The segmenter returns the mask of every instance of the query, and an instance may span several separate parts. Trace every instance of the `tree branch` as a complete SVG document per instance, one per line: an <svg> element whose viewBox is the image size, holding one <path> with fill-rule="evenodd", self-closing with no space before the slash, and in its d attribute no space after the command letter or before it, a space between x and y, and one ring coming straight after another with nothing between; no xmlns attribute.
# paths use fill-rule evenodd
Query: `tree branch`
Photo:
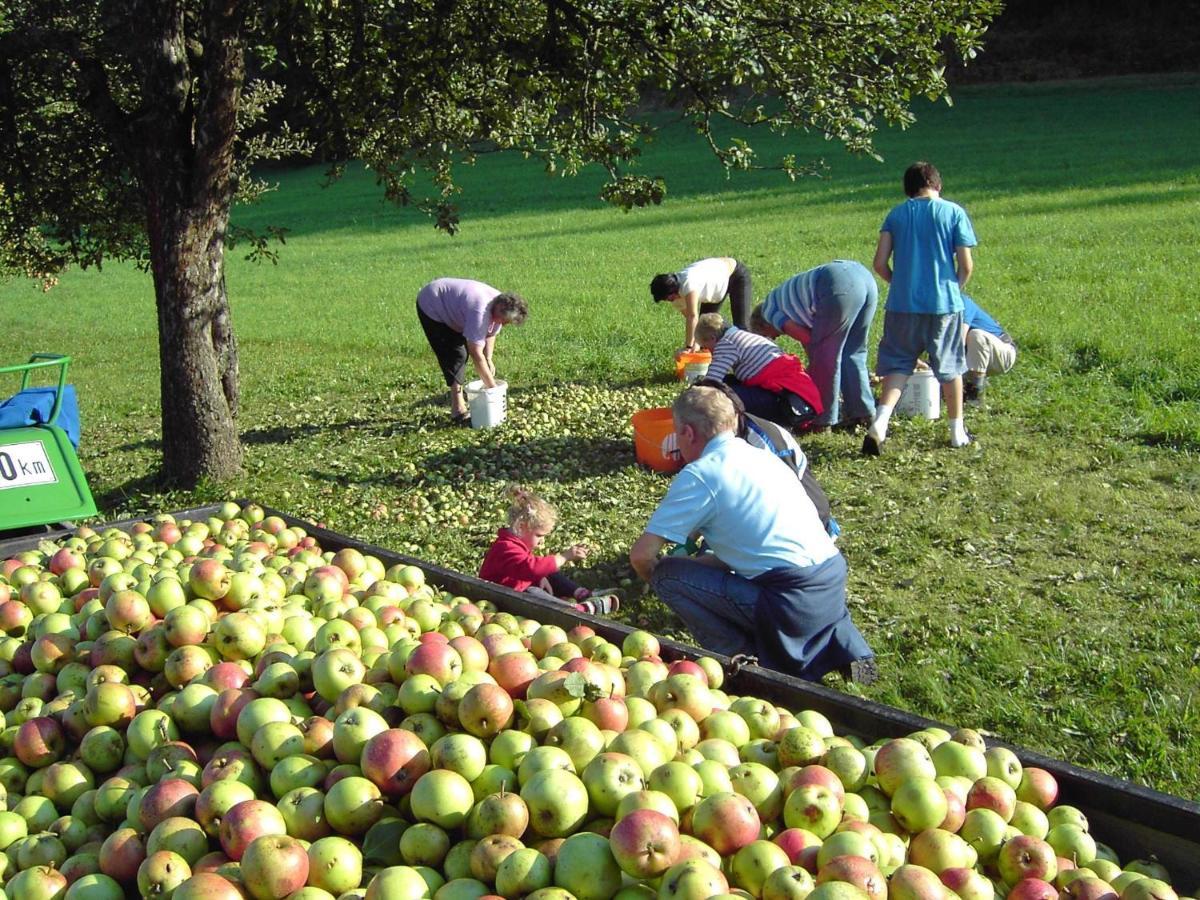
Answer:
<svg viewBox="0 0 1200 900"><path fill-rule="evenodd" d="M32 27L0 34L0 65L9 70L15 65L26 63L41 53L62 55L73 64L80 106L93 116L104 130L124 152L130 147L132 119L114 100L105 68L90 51L79 34L60 30Z"/></svg>

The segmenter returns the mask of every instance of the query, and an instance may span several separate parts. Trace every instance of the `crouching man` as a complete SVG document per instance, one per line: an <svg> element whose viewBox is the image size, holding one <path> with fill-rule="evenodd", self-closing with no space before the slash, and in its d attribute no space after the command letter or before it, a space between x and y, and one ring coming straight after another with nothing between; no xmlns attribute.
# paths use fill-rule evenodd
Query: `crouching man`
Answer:
<svg viewBox="0 0 1200 900"><path fill-rule="evenodd" d="M964 331L967 371L964 377L964 398L969 405L982 406L989 376L1010 372L1015 364L1018 351L1015 341L998 323L971 298L964 294Z"/></svg>
<svg viewBox="0 0 1200 900"><path fill-rule="evenodd" d="M698 643L714 653L756 655L761 665L815 682L831 670L864 684L878 675L871 649L851 620L845 601L846 563L825 530L801 483L780 459L735 437L736 411L726 395L713 388L693 387L681 394L672 408L678 450L686 463L629 553L632 567L683 620ZM710 552L696 558L658 555L666 543L681 543L701 534Z"/></svg>

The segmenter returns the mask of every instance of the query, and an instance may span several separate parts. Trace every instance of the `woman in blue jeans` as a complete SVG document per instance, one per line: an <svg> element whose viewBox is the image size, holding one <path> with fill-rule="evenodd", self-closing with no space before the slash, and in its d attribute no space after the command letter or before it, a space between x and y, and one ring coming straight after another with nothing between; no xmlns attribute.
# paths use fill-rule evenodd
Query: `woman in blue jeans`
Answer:
<svg viewBox="0 0 1200 900"><path fill-rule="evenodd" d="M875 406L867 368L867 352L869 332L878 301L878 287L874 277L866 267L856 261L836 260L795 275L774 289L751 313L751 330L773 339L784 333L804 345L808 359L807 371L819 389L825 409L817 425L852 427L871 424Z"/></svg>

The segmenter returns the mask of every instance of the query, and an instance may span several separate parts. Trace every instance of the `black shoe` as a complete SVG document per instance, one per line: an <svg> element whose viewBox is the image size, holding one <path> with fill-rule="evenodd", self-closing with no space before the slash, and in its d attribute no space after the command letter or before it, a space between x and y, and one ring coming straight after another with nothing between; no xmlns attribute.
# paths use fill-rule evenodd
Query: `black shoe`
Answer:
<svg viewBox="0 0 1200 900"><path fill-rule="evenodd" d="M868 430L864 438L861 450L861 454L865 456L881 456L884 442L879 440Z"/></svg>
<svg viewBox="0 0 1200 900"><path fill-rule="evenodd" d="M963 396L966 404L973 407L979 407L983 405L983 397L987 384L987 378L985 374L967 373L963 380Z"/></svg>
<svg viewBox="0 0 1200 900"><path fill-rule="evenodd" d="M876 682L879 677L878 667L874 657L865 657L854 661L843 667L840 671L844 680L865 686Z"/></svg>

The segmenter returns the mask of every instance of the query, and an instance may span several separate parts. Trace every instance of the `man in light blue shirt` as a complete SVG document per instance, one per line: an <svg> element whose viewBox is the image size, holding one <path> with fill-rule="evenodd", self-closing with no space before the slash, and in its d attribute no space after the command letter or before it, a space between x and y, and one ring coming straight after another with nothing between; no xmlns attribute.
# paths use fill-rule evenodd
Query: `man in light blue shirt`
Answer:
<svg viewBox="0 0 1200 900"><path fill-rule="evenodd" d="M865 682L873 680L875 669L872 651L850 619L845 600L846 563L822 525L816 509L792 471L780 459L735 437L736 413L728 397L714 388L692 387L677 399L673 408L677 448L688 465L678 474L629 555L634 569L685 622L700 645L717 653L756 655L764 665L813 681L836 669ZM658 556L665 543L681 544L700 534L710 552L698 558Z"/></svg>
<svg viewBox="0 0 1200 900"><path fill-rule="evenodd" d="M921 353L928 353L930 368L941 385L946 405L951 447L963 447L971 442L963 422L962 376L966 368L962 323L962 292L973 270L971 249L977 242L970 220L962 207L940 198L942 179L936 168L928 162L917 162L905 171L904 188L908 199L891 210L882 225L874 259L874 270L889 284L883 333L877 359L877 372L884 380L882 394L861 450L867 455L880 455L886 436L891 414Z"/></svg>

